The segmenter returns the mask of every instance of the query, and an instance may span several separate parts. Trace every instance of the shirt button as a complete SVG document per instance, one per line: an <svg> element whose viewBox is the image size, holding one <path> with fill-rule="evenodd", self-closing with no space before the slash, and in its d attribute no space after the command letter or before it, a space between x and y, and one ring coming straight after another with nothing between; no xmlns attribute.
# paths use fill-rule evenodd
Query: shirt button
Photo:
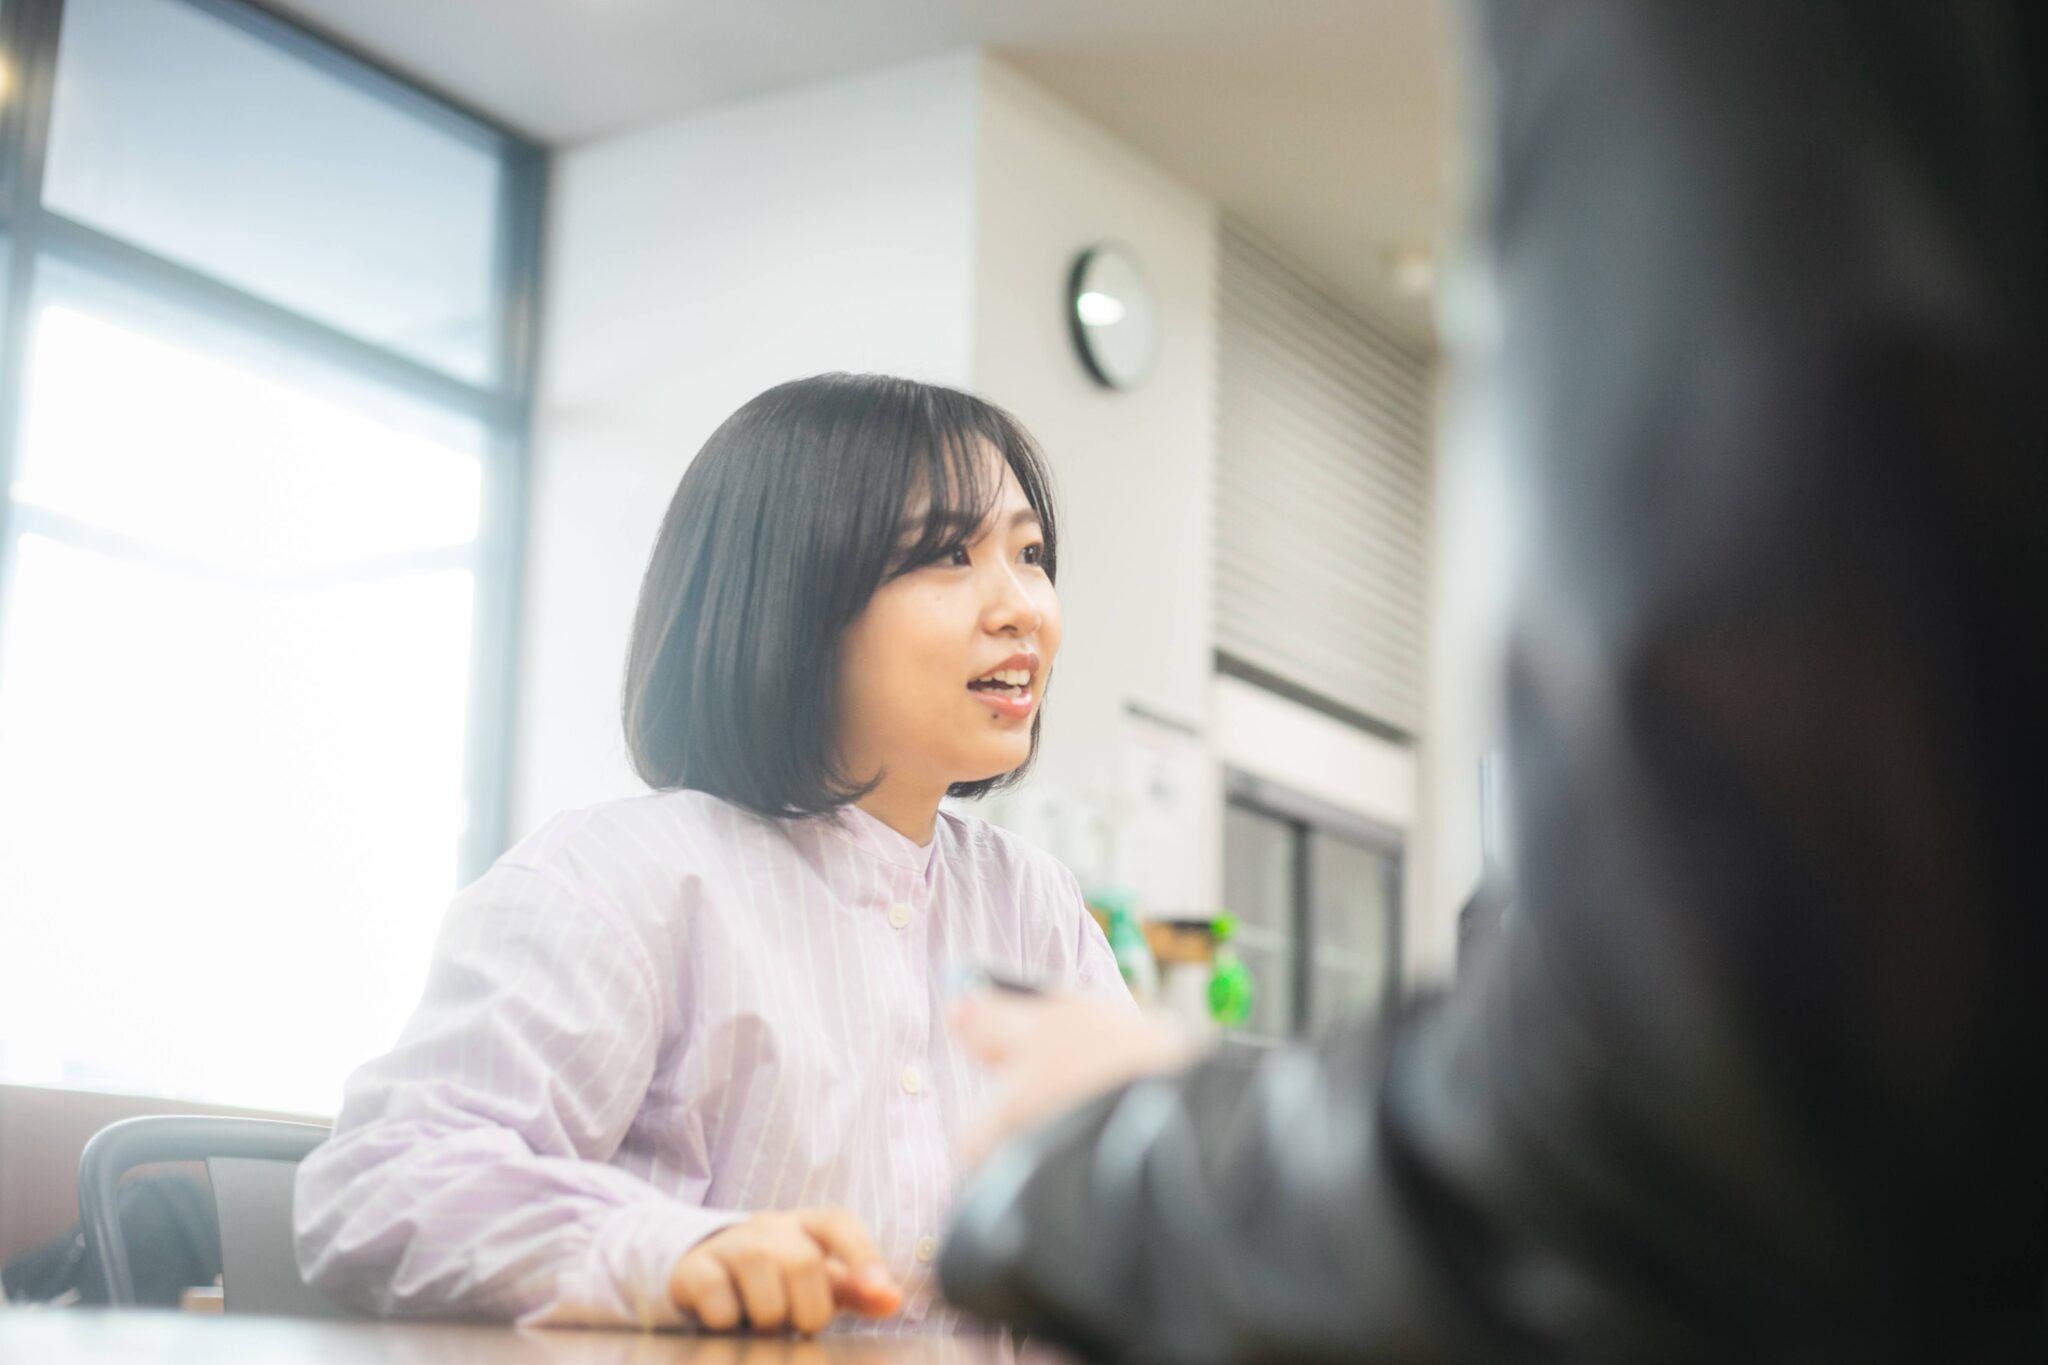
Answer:
<svg viewBox="0 0 2048 1365"><path fill-rule="evenodd" d="M911 917L911 911L907 905L899 903L890 906L888 910L888 922L893 928L902 929L906 927Z"/></svg>
<svg viewBox="0 0 2048 1365"><path fill-rule="evenodd" d="M915 1067L906 1067L902 1073L900 1080L901 1087L907 1093L915 1095L921 1091L922 1087L921 1077Z"/></svg>
<svg viewBox="0 0 2048 1365"><path fill-rule="evenodd" d="M937 1243L934 1237L927 1235L919 1238L915 1245L915 1254L918 1261L928 1263L934 1259L937 1253Z"/></svg>

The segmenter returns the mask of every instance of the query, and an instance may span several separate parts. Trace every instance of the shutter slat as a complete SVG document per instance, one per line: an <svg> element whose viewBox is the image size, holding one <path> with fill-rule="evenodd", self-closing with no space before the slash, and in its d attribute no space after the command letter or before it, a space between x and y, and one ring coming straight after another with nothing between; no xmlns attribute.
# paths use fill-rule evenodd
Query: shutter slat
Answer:
<svg viewBox="0 0 2048 1365"><path fill-rule="evenodd" d="M1220 650L1413 736L1421 731L1426 637L1431 378L1429 361L1368 321L1343 310L1320 288L1232 222L1219 232L1215 627Z"/></svg>
<svg viewBox="0 0 2048 1365"><path fill-rule="evenodd" d="M1272 305L1270 298L1240 290L1220 290L1220 306L1232 309L1241 330L1230 342L1251 341L1296 371L1301 383L1323 387L1338 405L1364 404L1374 420L1403 428L1411 435L1420 435L1430 424L1426 397L1418 407L1416 388L1426 394L1426 376L1376 365L1356 348L1355 339L1323 329L1311 330L1298 327L1299 317Z"/></svg>
<svg viewBox="0 0 2048 1365"><path fill-rule="evenodd" d="M1293 367L1268 355L1249 353L1224 357L1240 373L1246 420L1284 428L1284 434L1307 438L1310 452L1322 449L1329 442L1400 452L1425 444L1425 435L1418 431L1403 431L1376 424L1354 396L1352 409L1333 409L1325 394L1291 381ZM1425 494L1420 474L1398 459L1368 462L1359 470L1369 479L1421 503ZM1281 444L1274 453L1284 456L1297 448L1293 442Z"/></svg>

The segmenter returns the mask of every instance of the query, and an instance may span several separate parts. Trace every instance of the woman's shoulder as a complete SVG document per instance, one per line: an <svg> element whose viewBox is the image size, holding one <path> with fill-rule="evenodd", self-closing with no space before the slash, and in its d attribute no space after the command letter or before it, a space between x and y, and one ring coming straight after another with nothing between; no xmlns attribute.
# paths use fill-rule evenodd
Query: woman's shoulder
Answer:
<svg viewBox="0 0 2048 1365"><path fill-rule="evenodd" d="M950 859L977 878L985 876L1005 878L1012 884L1028 885L1040 895L1063 900L1079 898L1078 882L1068 867L1055 856L1017 834L979 816L959 809L942 808L937 822Z"/></svg>
<svg viewBox="0 0 2048 1365"><path fill-rule="evenodd" d="M953 861L961 876L991 893L967 899L1001 918L1013 920L1020 957L1008 965L1021 976L1061 990L1093 992L1108 951L1100 930L1087 913L1084 894L1074 873L1061 860L1022 836L963 811L941 811L941 835L957 853Z"/></svg>
<svg viewBox="0 0 2048 1365"><path fill-rule="evenodd" d="M616 799L559 812L522 839L499 859L497 867L524 871L579 887L593 884L674 886L684 881L720 876L752 845L777 839L775 822L700 791L672 790Z"/></svg>

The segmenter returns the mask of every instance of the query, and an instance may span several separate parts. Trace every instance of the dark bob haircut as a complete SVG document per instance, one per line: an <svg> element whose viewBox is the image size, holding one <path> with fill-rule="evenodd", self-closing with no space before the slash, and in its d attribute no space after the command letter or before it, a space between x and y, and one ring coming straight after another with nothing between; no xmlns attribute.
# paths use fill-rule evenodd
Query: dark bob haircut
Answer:
<svg viewBox="0 0 2048 1365"><path fill-rule="evenodd" d="M873 786L837 769L837 714L843 634L885 580L934 558L983 523L1001 496L1001 476L986 449L999 453L1042 523L1046 572L1056 574L1057 544L1049 475L1037 446L1014 417L993 405L950 388L884 376L829 374L778 385L745 404L713 433L684 475L662 525L642 587L629 648L623 699L624 729L633 764L650 787L699 789L768 816L820 815L856 800ZM1031 764L1012 772L951 787L951 796L978 796L1017 781ZM901 537L905 512L929 495L916 539Z"/></svg>

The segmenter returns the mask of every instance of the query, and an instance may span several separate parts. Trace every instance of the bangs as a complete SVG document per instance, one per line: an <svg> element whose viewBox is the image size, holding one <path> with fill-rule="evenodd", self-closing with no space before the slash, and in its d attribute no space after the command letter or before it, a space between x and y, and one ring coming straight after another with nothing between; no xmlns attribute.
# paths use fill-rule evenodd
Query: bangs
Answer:
<svg viewBox="0 0 2048 1365"><path fill-rule="evenodd" d="M1002 498L1004 469L1015 475L1026 500L1038 518L1045 543L1042 562L1049 578L1057 578L1056 534L1049 476L1035 443L1008 414L985 403L958 395L964 403L934 403L935 410L927 435L908 452L907 480L884 580L931 561L962 539L971 538L988 523Z"/></svg>

